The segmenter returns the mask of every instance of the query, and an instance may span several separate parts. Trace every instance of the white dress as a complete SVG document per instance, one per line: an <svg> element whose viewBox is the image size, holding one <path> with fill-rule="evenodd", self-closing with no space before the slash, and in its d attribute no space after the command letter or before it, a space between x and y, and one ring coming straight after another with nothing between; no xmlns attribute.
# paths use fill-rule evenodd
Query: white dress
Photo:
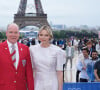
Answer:
<svg viewBox="0 0 100 90"><path fill-rule="evenodd" d="M44 48L40 46L40 44L33 46L30 47L30 51L32 62L33 70L35 73L34 78L34 82L35 90L58 90L58 82L57 75L56 71L62 71L63 69L64 59L63 55L64 56L60 48L56 46L51 44L48 48Z"/></svg>

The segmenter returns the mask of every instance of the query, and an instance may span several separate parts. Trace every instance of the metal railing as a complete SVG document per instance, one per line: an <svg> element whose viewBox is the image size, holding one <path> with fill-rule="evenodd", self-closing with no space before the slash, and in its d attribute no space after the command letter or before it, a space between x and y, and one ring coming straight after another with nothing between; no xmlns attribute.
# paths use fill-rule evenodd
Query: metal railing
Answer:
<svg viewBox="0 0 100 90"><path fill-rule="evenodd" d="M37 17L35 16L43 17L47 17L47 14L37 13L27 13L23 14L15 14L15 17L21 17L19 16L23 17L21 16L32 17Z"/></svg>

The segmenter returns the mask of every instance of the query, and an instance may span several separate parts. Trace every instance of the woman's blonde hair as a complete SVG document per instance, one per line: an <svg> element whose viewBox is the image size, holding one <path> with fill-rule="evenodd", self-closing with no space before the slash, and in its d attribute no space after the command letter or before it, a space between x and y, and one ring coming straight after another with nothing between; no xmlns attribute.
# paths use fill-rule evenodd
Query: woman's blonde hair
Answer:
<svg viewBox="0 0 100 90"><path fill-rule="evenodd" d="M50 26L46 25L44 25L40 28L39 33L39 35L41 31L46 30L50 36L50 41L53 37L52 28L51 30Z"/></svg>

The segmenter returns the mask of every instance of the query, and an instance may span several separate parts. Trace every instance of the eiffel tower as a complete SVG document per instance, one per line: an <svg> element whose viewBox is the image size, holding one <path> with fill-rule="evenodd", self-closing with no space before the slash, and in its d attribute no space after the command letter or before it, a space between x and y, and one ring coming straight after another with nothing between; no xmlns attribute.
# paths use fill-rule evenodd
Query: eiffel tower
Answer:
<svg viewBox="0 0 100 90"><path fill-rule="evenodd" d="M40 28L41 26L45 25L49 25L47 19L47 14L45 14L42 7L41 2L40 0L35 0L35 5L36 13L25 13L27 5L27 0L20 0L20 4L18 9L17 14L14 15L14 22L19 25L19 27L20 29L26 26L35 26Z"/></svg>

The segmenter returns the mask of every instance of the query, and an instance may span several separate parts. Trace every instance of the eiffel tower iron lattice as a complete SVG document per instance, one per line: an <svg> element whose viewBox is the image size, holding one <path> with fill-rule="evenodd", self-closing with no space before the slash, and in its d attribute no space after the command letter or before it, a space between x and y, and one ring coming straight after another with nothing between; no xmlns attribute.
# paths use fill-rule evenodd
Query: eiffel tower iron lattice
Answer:
<svg viewBox="0 0 100 90"><path fill-rule="evenodd" d="M27 5L27 0L20 0L20 4L18 9L17 14L14 15L14 22L19 25L19 27L20 29L26 26L36 26L40 28L41 26L45 25L49 25L48 21L47 20L47 14L45 14L42 7L41 2L40 0L33 0L35 1L35 5L36 13L25 13Z"/></svg>

